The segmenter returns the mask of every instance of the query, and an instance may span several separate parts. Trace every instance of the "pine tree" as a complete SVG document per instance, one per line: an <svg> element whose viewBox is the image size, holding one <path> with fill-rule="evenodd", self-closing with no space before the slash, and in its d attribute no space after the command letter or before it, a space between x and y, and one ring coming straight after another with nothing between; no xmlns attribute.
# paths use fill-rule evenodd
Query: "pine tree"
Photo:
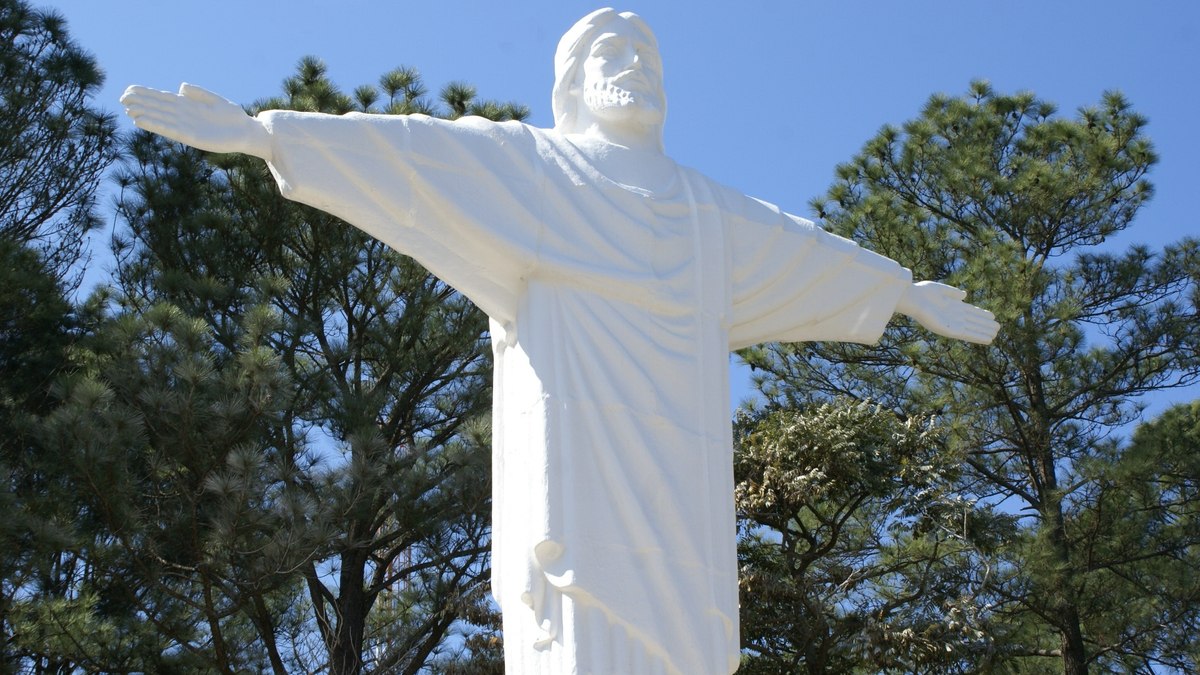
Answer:
<svg viewBox="0 0 1200 675"><path fill-rule="evenodd" d="M277 455L269 472L246 460L247 477L222 481L223 490L253 486L261 493L248 501L259 510L284 497L300 511L282 527L293 543L290 571L271 565L283 577L273 587L303 591L289 601L303 619L289 628L264 620L251 626L260 639L286 640L299 668L352 674L366 668L413 673L439 657L452 626L487 602L480 591L487 578L490 485L487 424L490 372L485 317L466 300L414 263L330 215L283 200L262 161L242 156L206 156L140 133L129 148L135 162L123 179L129 196L119 207L130 233L119 252L122 298L131 312L145 312L165 303L202 322L213 337L216 353L235 354L257 307L268 307L279 323L261 338L280 362L289 384L274 402L281 420L267 446ZM254 109L283 108L323 112L436 113L449 117L480 111L508 119L528 114L520 105L480 102L462 85L448 90L445 113L428 98L417 71L403 67L382 76L379 88L363 86L347 96L330 81L321 62L307 57L284 83L285 96L256 103ZM226 559L220 578L234 580L241 569ZM243 602L226 587L214 587L232 607ZM237 541L220 539L220 545L235 551Z"/></svg>
<svg viewBox="0 0 1200 675"><path fill-rule="evenodd" d="M68 499L77 514L74 532L76 563L69 593L58 603L26 603L16 623L16 637L62 664L91 671L140 672L289 672L273 639L274 605L289 600L287 566L296 560L293 520L304 517L301 505L279 490L279 459L292 449L276 446L283 415L276 402L286 400L287 378L278 357L262 343L272 318L265 308L256 309L234 350L221 348L204 322L186 316L179 308L162 302L140 313L125 312L98 322L96 330L76 345L80 371L59 380L61 403L40 421L40 451L61 458L60 477L75 489Z"/></svg>
<svg viewBox="0 0 1200 675"><path fill-rule="evenodd" d="M70 39L64 18L52 12L36 10L21 0L0 0L0 237L37 249L59 279L66 279L72 266L83 256L84 234L93 226L96 192L105 171L117 157L118 137L113 117L91 106L91 99L103 83L103 74L93 58Z"/></svg>
<svg viewBox="0 0 1200 675"><path fill-rule="evenodd" d="M839 399L803 410L784 408L739 412L735 466L742 600L742 639L746 655L740 673L780 673L918 672L949 667L982 646L985 636L975 624L973 607L961 603L956 576L958 566L972 563L973 553L995 538L1003 518L982 519L983 514L966 509L953 491L963 456L947 448L943 431L927 418L904 419L873 404Z"/></svg>
<svg viewBox="0 0 1200 675"><path fill-rule="evenodd" d="M36 10L20 0L0 0L0 515L0 671L13 670L21 659L43 657L37 646L19 641L17 616L35 604L61 603L70 591L71 578L78 559L74 552L69 487L61 478L59 459L41 452L36 433L37 419L53 408L52 383L71 369L70 353L76 321L66 296L78 274L72 271L84 252L84 233L92 224L96 191L104 172L118 154L114 119L91 106L91 98L104 80L95 60L70 39L64 20L54 13ZM54 669L54 658L40 659L47 669Z"/></svg>
<svg viewBox="0 0 1200 675"><path fill-rule="evenodd" d="M993 310L1003 328L992 347L971 346L933 338L902 320L874 347L829 344L777 345L744 352L745 359L762 372L763 391L775 405L799 405L833 396L874 400L904 415L931 414L944 421L951 448L965 457L960 493L981 508L999 508L1020 518L1021 528L992 555L977 560L976 573L961 586L973 590L980 617L991 626L992 645L963 667L1035 667L1046 659L1058 659L1067 674L1111 666L1121 638L1114 626L1127 619L1136 622L1123 629L1141 634L1163 629L1150 619L1114 614L1104 595L1153 570L1155 562L1105 549L1114 529L1084 527L1102 506L1098 465L1114 461L1108 439L1139 417L1139 395L1195 382L1200 373L1197 285L1200 247L1189 239L1156 251L1136 245L1121 253L1100 245L1128 228L1153 190L1145 177L1156 158L1144 131L1146 123L1118 93L1105 94L1101 104L1068 119L1056 116L1054 107L1030 94L1002 95L978 81L964 97L933 96L919 117L900 128L886 127L853 160L837 169L837 182L813 206L828 228L911 267L918 278L940 279L972 291L970 301ZM1141 653L1149 664L1160 655Z"/></svg>
<svg viewBox="0 0 1200 675"><path fill-rule="evenodd" d="M1138 426L1129 442L1111 442L1099 461L1090 462L1080 469L1092 484L1086 496L1087 506L1072 523L1074 538L1089 541L1091 568L1105 604L1103 621L1094 622L1088 627L1100 637L1093 642L1105 651L1098 659L1110 669L1128 672L1196 672L1200 665L1200 559L1200 401L1171 407L1156 418ZM1103 537L1090 536L1091 531L1103 533Z"/></svg>
<svg viewBox="0 0 1200 675"><path fill-rule="evenodd" d="M71 564L70 510L62 508L66 485L56 478L56 458L43 455L35 434L36 420L53 408L51 386L57 376L68 370L72 322L70 306L54 273L48 269L38 252L0 236L0 478L0 622L0 670L6 670L28 650L15 644L14 614L22 600L61 598L69 583L63 569Z"/></svg>

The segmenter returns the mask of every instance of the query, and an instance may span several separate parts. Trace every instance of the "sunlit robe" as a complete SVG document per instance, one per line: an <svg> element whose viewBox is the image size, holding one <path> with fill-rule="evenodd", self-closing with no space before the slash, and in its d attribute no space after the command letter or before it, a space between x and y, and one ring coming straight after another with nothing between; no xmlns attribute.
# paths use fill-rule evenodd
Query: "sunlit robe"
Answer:
<svg viewBox="0 0 1200 675"><path fill-rule="evenodd" d="M878 339L911 275L898 264L680 166L667 186L653 193L606 179L562 134L514 122L495 123L474 117L452 122L421 116L322 115L275 111L259 115L274 138L271 167L285 196L337 215L421 263L489 314L495 359L493 434L493 592L503 611L507 670L512 673L731 673L739 661L737 576L728 378L729 350L768 340L833 340L871 343Z"/></svg>

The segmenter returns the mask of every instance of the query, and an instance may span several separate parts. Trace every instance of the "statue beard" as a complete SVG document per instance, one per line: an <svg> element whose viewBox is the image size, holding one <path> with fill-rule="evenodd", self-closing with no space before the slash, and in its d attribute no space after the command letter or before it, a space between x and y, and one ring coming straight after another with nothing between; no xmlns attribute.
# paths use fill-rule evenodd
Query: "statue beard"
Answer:
<svg viewBox="0 0 1200 675"><path fill-rule="evenodd" d="M634 96L632 92L611 83L601 81L595 82L585 88L583 95L585 105L592 111L599 111L612 108L619 108L634 104Z"/></svg>
<svg viewBox="0 0 1200 675"><path fill-rule="evenodd" d="M616 84L605 81L597 81L583 88L583 104L597 116L613 118L615 113L621 117L632 117L641 123L653 123L661 119L661 112L657 103L652 101L652 97L635 93Z"/></svg>

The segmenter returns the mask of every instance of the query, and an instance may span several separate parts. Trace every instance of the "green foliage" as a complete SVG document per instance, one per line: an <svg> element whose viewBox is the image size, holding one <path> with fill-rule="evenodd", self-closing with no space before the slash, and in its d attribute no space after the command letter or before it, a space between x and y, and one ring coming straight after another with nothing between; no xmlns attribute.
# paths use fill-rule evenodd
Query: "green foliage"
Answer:
<svg viewBox="0 0 1200 675"><path fill-rule="evenodd" d="M277 436L281 413L274 405L288 385L277 357L250 335L231 352L218 351L206 326L170 305L158 305L141 314L124 314L102 324L99 332L80 345L83 371L61 380L61 404L40 421L40 449L64 463L59 473L75 490L69 501L77 513L73 535L75 575L65 596L18 601L13 641L25 651L90 670L248 669L265 667L267 658L252 634L242 631L235 618L259 620L252 598L269 598L286 580L277 570L298 564L292 521L306 516L288 493L262 494L256 482L264 477L277 486L278 458L286 454L265 440ZM211 639L217 654L210 659L201 646Z"/></svg>
<svg viewBox="0 0 1200 675"><path fill-rule="evenodd" d="M83 234L94 225L95 194L104 172L118 155L118 139L114 119L89 105L104 80L95 60L70 40L64 18L54 13L34 9L21 0L1 0L0 5L0 237L38 249L55 275L62 280L83 253Z"/></svg>
<svg viewBox="0 0 1200 675"><path fill-rule="evenodd" d="M24 657L34 655L22 641L31 601L56 605L55 622L74 623L86 619L85 601L70 596L70 584L78 562L73 554L75 509L71 505L72 488L62 477L60 458L44 454L37 439L37 420L53 407L52 385L56 378L71 371L72 332L77 323L64 293L79 277L71 270L83 252L84 232L94 224L93 205L102 174L118 154L114 120L90 106L90 98L99 88L103 78L94 60L70 40L64 20L56 14L36 10L19 0L0 0L0 671L12 670ZM55 660L44 661L53 670Z"/></svg>
<svg viewBox="0 0 1200 675"><path fill-rule="evenodd" d="M58 282L37 252L9 239L0 237L0 438L11 439L18 431L14 426L22 412L36 412L46 408L50 385L56 374L65 365L71 309Z"/></svg>
<svg viewBox="0 0 1200 675"><path fill-rule="evenodd" d="M1140 395L1195 382L1200 373L1198 318L1200 243L1187 239L1157 252L1136 245L1121 253L1101 244L1127 229L1153 191L1145 177L1156 157L1143 132L1146 123L1119 94L1111 93L1072 119L1057 117L1053 106L1029 94L1001 95L977 81L963 97L934 96L917 119L899 128L885 127L851 162L837 168L837 182L813 205L828 227L912 268L916 277L942 280L970 291L970 301L994 311L1003 328L992 347L978 347L927 336L903 319L874 347L829 344L777 345L745 351L743 356L762 373L761 388L774 405L801 405L835 396L873 400L904 415L936 414L946 429L948 447L966 458L958 492L971 503L1022 514L1021 527L975 561L990 572L978 601L994 615L993 646L985 660L962 665L1026 669L1047 658L1058 658L1066 673L1084 672L1088 666L1114 667L1117 652L1133 648L1144 667L1173 657L1147 638L1144 651L1125 636L1164 632L1153 616L1120 613L1096 589L1127 598L1160 561L1157 554L1135 557L1136 537L1123 537L1119 523L1101 516L1113 481L1127 488L1124 451L1110 441L1117 429L1138 419Z"/></svg>
<svg viewBox="0 0 1200 675"><path fill-rule="evenodd" d="M1155 419L1138 426L1129 445L1112 444L1109 455L1082 468L1081 472L1091 480L1086 509L1079 509L1078 517L1068 522L1071 539L1088 542L1087 556L1096 587L1110 589L1091 601L1103 604L1103 621L1093 621L1089 628L1103 637L1095 641L1107 649L1101 658L1114 668L1133 672L1167 668L1180 672L1195 672L1200 666L1200 580L1195 571L1200 568L1200 402L1171 407ZM1089 536L1090 532L1103 532L1103 538Z"/></svg>
<svg viewBox="0 0 1200 675"><path fill-rule="evenodd" d="M178 640L224 669L244 668L232 656L265 651L275 672L302 670L414 672L444 655L443 642L460 619L485 611L490 490L487 424L490 372L485 319L470 303L413 262L328 214L283 200L263 163L243 156L210 156L140 133L129 146L133 162L121 179L128 195L119 207L129 233L119 244L121 302L133 315L145 316L169 305L212 339L210 344L186 343L195 376L213 371L209 363L232 358L251 335L288 384L270 390L271 423L236 445L220 438L196 451L214 467L205 471L167 471L164 481L191 480L213 498L212 536L202 548L213 557L211 566L177 573L198 596L211 599L217 620ZM284 97L257 102L255 109L284 108L324 112L425 112L452 117L481 109L469 86L449 86L445 112L424 98L425 88L415 70L402 68L384 75L379 89L363 85L348 96L329 80L323 64L310 56L283 85ZM277 545L247 537L272 518ZM143 395L157 401L170 395L145 383ZM184 601L178 592L155 600L172 608ZM183 415L160 408L146 420ZM509 119L516 106L496 104Z"/></svg>
<svg viewBox="0 0 1200 675"><path fill-rule="evenodd" d="M39 253L0 236L0 478L0 631L0 670L19 653L13 645L15 601L21 596L44 591L50 597L62 592L57 562L71 543L71 510L62 508L62 498L69 492L55 474L56 458L44 456L37 442L35 430L37 419L53 407L51 391L54 378L69 369L71 309L53 272L47 269Z"/></svg>
<svg viewBox="0 0 1200 675"><path fill-rule="evenodd" d="M38 255L8 238L0 238L5 263L0 298L6 316L0 339L3 493L0 625L5 670L120 672L415 672L432 666L474 668L499 652L498 634L472 633L465 642L476 658L458 657L446 637L468 625L490 626L496 617L486 597L490 486L488 411L490 371L485 319L470 303L403 256L327 214L285 201L262 162L241 156L206 156L145 133L129 137L118 214L126 228L116 240L118 267L115 288L102 291L73 312ZM257 105L336 113L385 110L514 119L528 114L518 105L479 101L466 85L455 85L443 109L428 101L416 70L399 69L347 96L329 80L320 61L307 57L284 83L285 97Z"/></svg>
<svg viewBox="0 0 1200 675"><path fill-rule="evenodd" d="M878 406L839 399L804 410L784 409L740 415L735 470L737 503L741 532L739 550L742 593L742 642L747 654L741 670L749 673L914 671L941 666L989 647L980 623L986 621L957 582L977 545L985 547L998 530L1011 529L1011 520L973 508L951 492L963 458L945 447L943 432L925 418L902 419Z"/></svg>

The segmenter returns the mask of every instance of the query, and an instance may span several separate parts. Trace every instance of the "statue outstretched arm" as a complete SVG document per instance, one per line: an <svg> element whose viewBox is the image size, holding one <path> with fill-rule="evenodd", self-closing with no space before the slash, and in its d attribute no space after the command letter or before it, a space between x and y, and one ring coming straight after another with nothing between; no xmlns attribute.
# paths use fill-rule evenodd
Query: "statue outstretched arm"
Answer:
<svg viewBox="0 0 1200 675"><path fill-rule="evenodd" d="M270 161L272 152L269 131L261 122L247 114L239 105L203 88L185 83L180 86L178 94L135 85L127 88L120 100L137 127L202 150L219 153L245 153Z"/></svg>
<svg viewBox="0 0 1200 675"><path fill-rule="evenodd" d="M1000 328L991 312L964 302L967 292L947 285L930 281L922 281L909 286L897 305L897 312L907 315L932 332L947 337L979 344L990 344Z"/></svg>

